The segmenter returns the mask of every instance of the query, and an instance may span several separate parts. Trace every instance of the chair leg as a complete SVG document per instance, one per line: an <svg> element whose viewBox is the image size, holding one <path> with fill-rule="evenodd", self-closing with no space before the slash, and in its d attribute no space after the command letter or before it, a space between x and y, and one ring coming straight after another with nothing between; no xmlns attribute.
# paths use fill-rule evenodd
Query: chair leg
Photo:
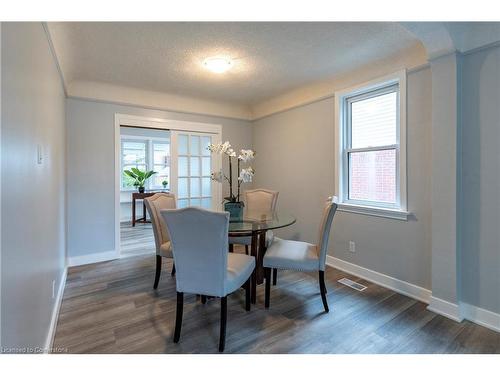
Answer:
<svg viewBox="0 0 500 375"><path fill-rule="evenodd" d="M175 263L173 263L171 272L171 276L174 276L176 272Z"/></svg>
<svg viewBox="0 0 500 375"><path fill-rule="evenodd" d="M244 285L245 289L245 309L246 311L250 311L251 307L251 277L249 277L249 278L245 283Z"/></svg>
<svg viewBox="0 0 500 375"><path fill-rule="evenodd" d="M227 297L222 297L221 300L221 310L220 329L219 348L219 352L223 352L225 347L226 326L227 320Z"/></svg>
<svg viewBox="0 0 500 375"><path fill-rule="evenodd" d="M327 303L326 293L327 295L326 288L324 278L324 271L319 270L319 275L320 291L322 300L325 312L329 313L328 301Z"/></svg>
<svg viewBox="0 0 500 375"><path fill-rule="evenodd" d="M229 252L232 253L234 252L234 244L229 244Z"/></svg>
<svg viewBox="0 0 500 375"><path fill-rule="evenodd" d="M245 254L248 255L249 255L249 249L248 245L245 245Z"/></svg>
<svg viewBox="0 0 500 375"><path fill-rule="evenodd" d="M183 309L183 293L181 292L177 292L177 302L176 319L174 337L174 343L176 343L179 341L180 337L182 323Z"/></svg>
<svg viewBox="0 0 500 375"><path fill-rule="evenodd" d="M277 269L275 268L273 268L273 285L276 285L277 283Z"/></svg>
<svg viewBox="0 0 500 375"><path fill-rule="evenodd" d="M160 255L156 255L156 270L154 284L154 289L157 289L158 286L161 273L162 262L162 258Z"/></svg>
<svg viewBox="0 0 500 375"><path fill-rule="evenodd" d="M205 295L201 295L201 302L202 304L206 304L207 298Z"/></svg>
<svg viewBox="0 0 500 375"><path fill-rule="evenodd" d="M266 268L268 267L264 268L265 278L265 307L266 309L269 308L270 304L270 297L271 277L271 268Z"/></svg>

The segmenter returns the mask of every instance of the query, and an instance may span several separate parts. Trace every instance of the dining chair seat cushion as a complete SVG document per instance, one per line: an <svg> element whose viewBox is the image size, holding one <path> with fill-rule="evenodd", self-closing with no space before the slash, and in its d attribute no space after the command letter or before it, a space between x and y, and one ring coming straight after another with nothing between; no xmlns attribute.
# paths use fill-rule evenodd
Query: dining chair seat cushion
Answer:
<svg viewBox="0 0 500 375"><path fill-rule="evenodd" d="M163 257L173 258L173 256L171 246L171 242L169 241L164 243L160 246L159 256L160 255Z"/></svg>
<svg viewBox="0 0 500 375"><path fill-rule="evenodd" d="M303 271L319 271L319 259L316 245L311 244L306 242L287 240L275 237L272 245L267 250L263 259L263 266L269 268L285 269Z"/></svg>
<svg viewBox="0 0 500 375"><path fill-rule="evenodd" d="M232 244L246 245L250 246L252 237L250 236L244 236L240 237L229 237L229 243ZM272 243L274 239L274 234L271 229L266 232L266 247L269 247Z"/></svg>
<svg viewBox="0 0 500 375"><path fill-rule="evenodd" d="M248 280L253 271L255 267L255 258L244 254L234 253L229 253L227 260L227 277L225 285L225 290L227 294L231 293L239 288L243 284Z"/></svg>

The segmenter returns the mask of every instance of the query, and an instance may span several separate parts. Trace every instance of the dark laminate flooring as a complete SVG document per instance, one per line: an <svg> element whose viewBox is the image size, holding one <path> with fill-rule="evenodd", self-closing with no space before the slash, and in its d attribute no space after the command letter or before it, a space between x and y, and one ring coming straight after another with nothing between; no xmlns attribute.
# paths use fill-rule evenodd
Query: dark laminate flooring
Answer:
<svg viewBox="0 0 500 375"><path fill-rule="evenodd" d="M336 282L340 278L350 276L334 268L327 268L326 275L330 313L324 314L316 275L282 270L278 274L278 285L271 288L271 308L264 310L264 285L258 287L257 303L250 312L244 312L244 291L239 291L228 297L228 317L226 353L500 353L500 334L467 321L458 323L426 310L425 304L353 276L349 277L368 286L362 293ZM172 343L176 301L175 278L170 276L171 260L165 259L158 291L152 290L155 255L143 255L69 269L54 342L55 347L66 348L69 353L217 353L219 322L219 300L214 299L203 305L195 295L185 295L184 316L180 344Z"/></svg>

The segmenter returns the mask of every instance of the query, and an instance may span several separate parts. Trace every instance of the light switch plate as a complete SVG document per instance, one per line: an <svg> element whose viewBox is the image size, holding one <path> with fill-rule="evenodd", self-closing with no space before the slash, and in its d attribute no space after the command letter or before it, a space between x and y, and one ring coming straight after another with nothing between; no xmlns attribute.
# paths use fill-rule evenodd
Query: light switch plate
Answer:
<svg viewBox="0 0 500 375"><path fill-rule="evenodd" d="M37 146L37 163L42 165L43 161L42 147L39 143Z"/></svg>

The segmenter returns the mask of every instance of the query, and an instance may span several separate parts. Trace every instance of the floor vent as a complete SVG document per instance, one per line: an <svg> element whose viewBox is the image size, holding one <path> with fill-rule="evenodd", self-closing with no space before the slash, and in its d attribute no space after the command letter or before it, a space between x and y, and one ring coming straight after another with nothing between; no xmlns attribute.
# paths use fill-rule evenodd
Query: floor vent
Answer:
<svg viewBox="0 0 500 375"><path fill-rule="evenodd" d="M366 286L351 280L347 278L343 278L339 280L338 281L338 282L349 287L358 291L362 291L366 289L367 288Z"/></svg>

